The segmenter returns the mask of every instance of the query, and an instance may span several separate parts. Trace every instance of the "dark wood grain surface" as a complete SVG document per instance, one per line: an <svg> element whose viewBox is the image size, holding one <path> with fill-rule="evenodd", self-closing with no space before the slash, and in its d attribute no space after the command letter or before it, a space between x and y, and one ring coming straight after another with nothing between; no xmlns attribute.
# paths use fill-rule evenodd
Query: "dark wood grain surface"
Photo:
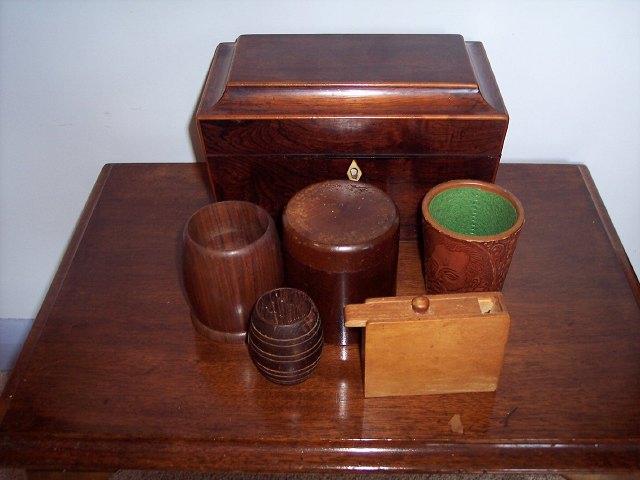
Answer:
<svg viewBox="0 0 640 480"><path fill-rule="evenodd" d="M193 214L185 225L183 237L183 268L184 290L190 303L194 327L202 334L211 340L229 343L244 343L253 306L262 294L283 285L283 266L277 230L272 217L263 209L250 202L224 201L206 205Z"/></svg>
<svg viewBox="0 0 640 480"><path fill-rule="evenodd" d="M232 42L221 43L217 47L197 111L198 119L230 119L257 118L261 119L372 116L386 118L464 117L507 121L507 113L481 42L466 42L461 35L245 35Z"/></svg>
<svg viewBox="0 0 640 480"><path fill-rule="evenodd" d="M495 178L499 157L488 157L446 156L417 159L408 157L378 156L342 156L338 157L269 155L268 159L263 156L240 156L210 157L213 184L216 192L221 198L245 200L259 204L278 219L287 202L296 192L309 185L323 180L345 178L354 157L363 173L360 181L369 183L382 189L392 197L399 210L401 239L415 239L420 226L418 211L426 190L445 180L467 178L491 181Z"/></svg>
<svg viewBox="0 0 640 480"><path fill-rule="evenodd" d="M247 35L217 47L195 115L199 149L212 169L211 181L219 199L255 201L277 217L295 192L313 183L345 177L354 157L363 171L361 180L382 188L398 204L401 218L401 240L415 239L419 227L416 212L425 191L443 181L465 178L493 181L499 163L509 118L486 54L481 42L465 42L460 35Z"/></svg>
<svg viewBox="0 0 640 480"><path fill-rule="evenodd" d="M314 35L242 35L237 40L233 67L228 83L234 86L263 85L344 85L365 84L370 85L394 83L401 85L441 84L466 88L477 88L476 80L466 51L464 38L460 35L353 35Z"/></svg>
<svg viewBox="0 0 640 480"><path fill-rule="evenodd" d="M305 292L292 288L278 288L266 293L259 298L253 310L250 327L247 333L247 346L254 364L263 375L274 383L285 384L295 384L305 380L312 374L320 358L324 342L320 315L312 299Z"/></svg>
<svg viewBox="0 0 640 480"><path fill-rule="evenodd" d="M497 181L520 198L528 216L503 291L512 321L500 383L495 393L363 399L358 347L327 347L313 376L299 386L281 387L260 376L243 345L212 345L194 332L180 284L180 243L183 224L194 210L210 201L202 164L107 165L98 181L0 403L0 463L35 468L102 470L125 468L276 471L460 471L543 469L611 470L640 469L640 312L637 282L585 168L572 165L502 165ZM423 291L416 243L402 242L399 264L398 294L411 294ZM465 433L453 433L448 420L459 414Z"/></svg>
<svg viewBox="0 0 640 480"><path fill-rule="evenodd" d="M344 322L344 308L346 304L363 302L366 298L391 296L395 295L397 264L399 245L399 217L397 208L391 198L381 190L367 183L344 180L332 180L311 185L296 193L288 203L282 216L282 233L286 284L309 293L320 313L325 342L338 345L360 344L360 330L346 328Z"/></svg>
<svg viewBox="0 0 640 480"><path fill-rule="evenodd" d="M453 122L445 119L431 119L427 122L411 122L406 119L380 118L333 118L327 119L303 118L282 120L238 119L231 121L202 120L201 124L204 147L208 155L244 155L251 154L274 155L351 155L355 156L378 155L417 155L424 161L429 161L429 156L464 155L471 157L500 155L506 130L505 119L481 121L473 119L465 119Z"/></svg>

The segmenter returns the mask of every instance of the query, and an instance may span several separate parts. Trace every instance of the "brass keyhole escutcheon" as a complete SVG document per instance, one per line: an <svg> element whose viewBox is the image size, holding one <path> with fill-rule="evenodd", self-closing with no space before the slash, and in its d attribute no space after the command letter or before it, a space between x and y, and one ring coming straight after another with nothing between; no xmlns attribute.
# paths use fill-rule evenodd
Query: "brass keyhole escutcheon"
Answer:
<svg viewBox="0 0 640 480"><path fill-rule="evenodd" d="M347 172L347 176L348 180L355 181L359 181L362 175L362 171L355 160L353 160L350 165Z"/></svg>

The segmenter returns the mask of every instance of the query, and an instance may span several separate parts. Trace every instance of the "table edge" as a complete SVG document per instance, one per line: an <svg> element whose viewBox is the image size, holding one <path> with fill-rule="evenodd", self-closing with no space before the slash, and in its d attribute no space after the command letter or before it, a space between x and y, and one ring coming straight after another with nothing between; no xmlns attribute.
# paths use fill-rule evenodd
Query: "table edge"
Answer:
<svg viewBox="0 0 640 480"><path fill-rule="evenodd" d="M640 306L640 285L638 281L637 275L630 261L606 208L589 170L587 166L583 164L578 164L577 166L596 209L598 215L606 233L609 241L622 267L637 304Z"/></svg>
<svg viewBox="0 0 640 480"><path fill-rule="evenodd" d="M63 285L72 262L105 186L113 168L113 164L105 164L102 168L86 201L56 272L45 297L22 348L0 397L0 423L1 425L10 403L23 371L28 365L31 354L47 321L52 308Z"/></svg>
<svg viewBox="0 0 640 480"><path fill-rule="evenodd" d="M395 441L375 440L358 445L345 441L334 441L323 443L288 440L246 442L242 441L174 440L163 442L148 439L110 440L45 439L5 438L0 440L0 462L9 466L32 469L57 469L114 471L120 469L174 469L200 471L237 471L261 473L272 472L414 472L557 471L640 471L640 439L627 443L483 443Z"/></svg>
<svg viewBox="0 0 640 480"><path fill-rule="evenodd" d="M5 432L0 438L0 462L23 467L70 467L87 470L95 467L95 455L117 450L127 458L127 463L120 463L117 456L99 464L104 468L176 468L171 460L172 452L178 456L186 447L193 452L194 463L190 465L193 470L213 469L233 470L243 466L254 472L281 471L458 471L457 462L465 463L475 459L474 467L465 471L527 471L543 469L547 471L630 469L640 470L640 439L626 439L622 441L584 440L569 442L557 439L546 443L527 443L510 440L503 442L450 442L410 441L387 442L383 440L350 442L344 441L332 446L304 444L296 441L258 442L248 445L229 439L207 440L170 440L166 443L157 438L129 440L123 439L66 438L37 436L29 438ZM0 399L0 425L8 409L9 404L66 278L68 272L113 168L120 166L139 166L190 165L186 163L121 163L104 165L85 204L55 275ZM581 164L527 163L509 163L508 165L560 166L578 169L604 229L625 274L636 301L640 306L640 288L637 277L586 165ZM531 465L532 449L540 455L552 453L559 458L553 467ZM482 462L476 452L466 451L469 447L484 449L487 455L495 457L493 466ZM263 450L265 458L274 454L278 459L255 463L255 449ZM44 452L61 451L57 463L55 454L43 463L33 463ZM297 461L298 468L278 468L278 462ZM69 465L68 453L75 450L73 465ZM248 455L254 459L248 464L242 463ZM161 463L153 452L162 453Z"/></svg>

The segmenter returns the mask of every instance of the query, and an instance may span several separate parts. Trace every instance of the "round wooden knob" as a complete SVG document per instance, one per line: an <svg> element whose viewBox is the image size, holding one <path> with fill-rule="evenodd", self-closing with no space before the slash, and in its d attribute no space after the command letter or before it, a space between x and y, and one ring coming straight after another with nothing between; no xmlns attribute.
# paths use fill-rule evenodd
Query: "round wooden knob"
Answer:
<svg viewBox="0 0 640 480"><path fill-rule="evenodd" d="M427 296L419 296L412 299L412 308L414 312L419 314L423 314L427 312L429 307L429 300Z"/></svg>

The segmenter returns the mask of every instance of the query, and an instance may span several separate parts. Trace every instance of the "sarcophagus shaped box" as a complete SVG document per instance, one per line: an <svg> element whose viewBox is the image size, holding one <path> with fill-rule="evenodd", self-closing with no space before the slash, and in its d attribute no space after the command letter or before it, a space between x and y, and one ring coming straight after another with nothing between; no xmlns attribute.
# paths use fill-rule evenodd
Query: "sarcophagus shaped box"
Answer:
<svg viewBox="0 0 640 480"><path fill-rule="evenodd" d="M222 43L217 48L197 110L196 121L212 184L218 199L241 199L258 203L275 216L279 215L290 197L305 186L322 180L346 178L368 182L386 191L399 207L402 238L414 238L418 227L420 201L430 187L447 180L465 178L494 181L508 124L508 116L481 42L467 42L459 35L249 35L239 37L234 43Z"/></svg>

